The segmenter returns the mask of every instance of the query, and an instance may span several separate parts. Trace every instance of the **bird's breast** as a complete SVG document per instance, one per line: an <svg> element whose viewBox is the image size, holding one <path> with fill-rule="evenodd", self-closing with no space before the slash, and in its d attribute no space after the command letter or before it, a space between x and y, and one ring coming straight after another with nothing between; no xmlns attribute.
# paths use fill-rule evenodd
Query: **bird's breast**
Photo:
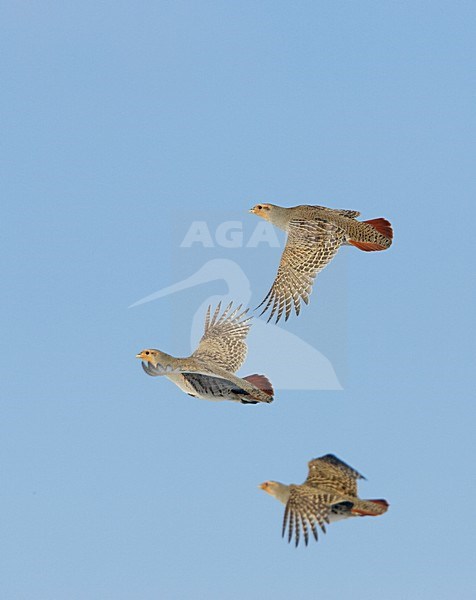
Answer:
<svg viewBox="0 0 476 600"><path fill-rule="evenodd" d="M177 373L170 373L165 376L176 385L183 391L188 394L196 395L196 391L194 387L187 381L183 374Z"/></svg>

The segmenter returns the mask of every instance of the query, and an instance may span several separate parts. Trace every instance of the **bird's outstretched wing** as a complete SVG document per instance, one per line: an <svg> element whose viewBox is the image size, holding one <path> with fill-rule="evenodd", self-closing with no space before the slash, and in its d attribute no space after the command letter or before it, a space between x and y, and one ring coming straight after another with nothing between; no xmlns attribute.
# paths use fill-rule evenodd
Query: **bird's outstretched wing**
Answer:
<svg viewBox="0 0 476 600"><path fill-rule="evenodd" d="M305 545L307 545L309 540L309 533L311 532L317 542L318 539L318 533L317 526L326 534L325 524L329 524L329 514L331 510L331 506L342 501L342 497L331 492L321 492L313 488L306 485L298 486L291 485L289 498L286 504L283 521L282 534L283 538L287 534L288 543L294 538L296 548L299 544L302 529Z"/></svg>
<svg viewBox="0 0 476 600"><path fill-rule="evenodd" d="M302 299L307 305L311 291L314 279L319 271L329 263L345 240L345 232L336 225L323 219L317 218L313 220L293 220L289 222L287 243L283 252L275 280L270 290L258 308L265 304L262 314L271 307L271 312L268 319L270 321L276 312L276 323L285 313L285 320L289 319L293 306L297 316L299 315Z"/></svg>
<svg viewBox="0 0 476 600"><path fill-rule="evenodd" d="M305 485L320 489L324 488L335 492L344 496L357 497L357 479L366 479L360 473L332 454L328 454L319 458L311 460L308 464L309 470Z"/></svg>
<svg viewBox="0 0 476 600"><path fill-rule="evenodd" d="M211 307L208 307L205 323L205 330L199 344L192 357L201 361L212 362L233 373L238 370L246 358L247 350L245 339L249 330L251 317L246 317L248 309L241 311L242 305L233 310L231 302L220 316L221 304L220 302L211 317Z"/></svg>

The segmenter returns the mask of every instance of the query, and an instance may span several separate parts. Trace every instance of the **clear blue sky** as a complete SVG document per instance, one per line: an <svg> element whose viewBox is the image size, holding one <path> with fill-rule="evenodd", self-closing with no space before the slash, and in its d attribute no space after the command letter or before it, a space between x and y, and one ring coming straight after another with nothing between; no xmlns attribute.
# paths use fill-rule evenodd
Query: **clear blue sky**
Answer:
<svg viewBox="0 0 476 600"><path fill-rule="evenodd" d="M475 185L475 6L473 2L406 1L392 2L5 2L1 7L2 223L2 359L0 437L0 595L11 600L100 600L308 598L370 600L472 598L474 593L474 486L475 423L472 312ZM246 210L258 200L287 205L313 203L360 210L365 218L387 216L395 227L395 243L390 251L372 255L345 247L317 282L310 307L285 329L298 333L321 332L318 349L331 358L344 387L343 391L280 391L270 407L215 404L189 398L167 381L146 377L134 355L144 346L155 346L179 355L187 352L190 323L198 305L225 290L217 281L131 309L129 304L192 273L198 265L177 245L182 232L197 215L256 224ZM282 505L256 488L266 478L299 483L305 478L307 459L333 451L367 476L360 489L363 497L387 498L392 506L384 517L336 523L316 545L296 550L280 539ZM242 250L240 264L253 284L251 303L255 307L273 278L280 249ZM230 258L228 249L215 246L209 258Z"/></svg>

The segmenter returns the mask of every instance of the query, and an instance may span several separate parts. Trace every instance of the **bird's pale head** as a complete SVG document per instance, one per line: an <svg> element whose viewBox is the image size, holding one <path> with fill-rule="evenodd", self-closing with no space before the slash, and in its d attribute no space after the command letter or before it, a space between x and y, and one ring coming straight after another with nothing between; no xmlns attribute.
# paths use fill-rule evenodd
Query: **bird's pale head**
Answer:
<svg viewBox="0 0 476 600"><path fill-rule="evenodd" d="M265 203L257 204L252 208L251 207L250 212L266 220L271 220L271 215L274 205Z"/></svg>
<svg viewBox="0 0 476 600"><path fill-rule="evenodd" d="M271 490L275 482L271 481L265 481L259 485L259 488L268 493L272 495L272 491Z"/></svg>
<svg viewBox="0 0 476 600"><path fill-rule="evenodd" d="M260 484L259 488L276 498L281 502L286 503L289 497L289 486L275 481L266 481Z"/></svg>
<svg viewBox="0 0 476 600"><path fill-rule="evenodd" d="M165 364L167 360L171 358L170 356L158 350L154 349L145 349L136 355L136 357L155 366L159 363Z"/></svg>

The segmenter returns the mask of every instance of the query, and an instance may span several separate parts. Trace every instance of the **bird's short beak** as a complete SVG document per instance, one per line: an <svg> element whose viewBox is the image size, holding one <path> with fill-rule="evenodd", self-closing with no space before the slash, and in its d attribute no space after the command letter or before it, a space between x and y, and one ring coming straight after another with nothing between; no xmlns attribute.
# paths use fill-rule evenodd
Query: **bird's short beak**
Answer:
<svg viewBox="0 0 476 600"><path fill-rule="evenodd" d="M266 491L267 485L266 483L261 483L258 487L263 490Z"/></svg>
<svg viewBox="0 0 476 600"><path fill-rule="evenodd" d="M143 358L142 353L138 353L140 354L136 354L136 358Z"/></svg>
<svg viewBox="0 0 476 600"><path fill-rule="evenodd" d="M254 207L250 209L249 210L250 213L255 213L255 207Z"/></svg>

